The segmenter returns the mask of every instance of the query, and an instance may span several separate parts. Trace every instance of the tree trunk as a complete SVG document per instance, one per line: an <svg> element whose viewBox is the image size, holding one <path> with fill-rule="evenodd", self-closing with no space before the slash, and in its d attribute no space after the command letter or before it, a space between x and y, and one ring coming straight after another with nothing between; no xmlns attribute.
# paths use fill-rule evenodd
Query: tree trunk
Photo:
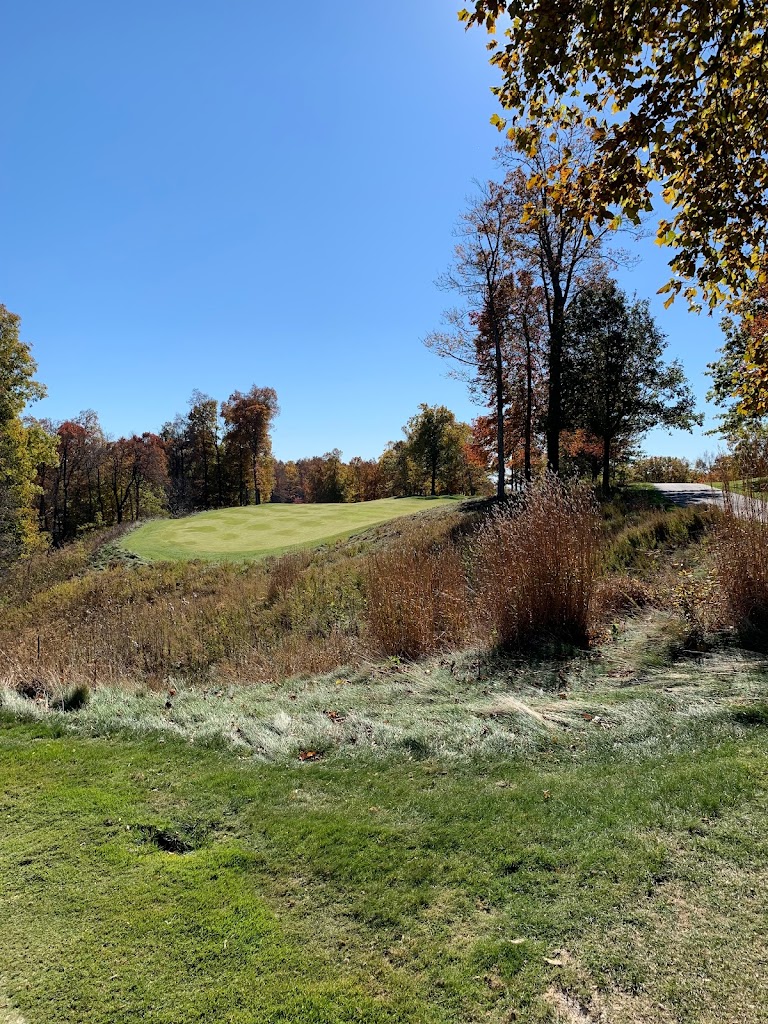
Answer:
<svg viewBox="0 0 768 1024"><path fill-rule="evenodd" d="M602 474L602 491L605 497L610 494L610 459L611 439L606 437L603 441Z"/></svg>
<svg viewBox="0 0 768 1024"><path fill-rule="evenodd" d="M532 446L533 385L532 378L532 362L531 339L527 323L524 318L523 329L526 346L526 401L524 431L524 468L525 480L529 483L532 479L531 450Z"/></svg>
<svg viewBox="0 0 768 1024"><path fill-rule="evenodd" d="M495 367L496 415L497 439L497 488L496 495L498 499L504 499L506 495L506 476L504 430L503 371L503 359L501 341L501 334L495 316L495 312L492 308Z"/></svg>
<svg viewBox="0 0 768 1024"><path fill-rule="evenodd" d="M554 289L552 319L550 333L549 372L547 428L547 458L549 471L559 473L559 445L562 426L562 363L565 328L564 301L560 288L556 285Z"/></svg>

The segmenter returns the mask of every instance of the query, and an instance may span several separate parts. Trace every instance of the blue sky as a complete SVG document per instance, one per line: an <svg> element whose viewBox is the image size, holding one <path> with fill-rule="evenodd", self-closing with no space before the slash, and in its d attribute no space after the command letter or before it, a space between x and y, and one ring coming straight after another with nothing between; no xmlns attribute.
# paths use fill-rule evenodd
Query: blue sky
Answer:
<svg viewBox="0 0 768 1024"><path fill-rule="evenodd" d="M128 5L40 0L9 5L4 16L0 86L4 100L0 171L4 234L0 257L0 301L19 314L50 396L30 411L59 420L94 407L111 436L154 429L183 409L195 387L220 399L255 383L276 388L282 410L274 431L275 455L287 459L340 448L346 456L376 456L422 402L446 404L465 420L478 414L461 383L446 379L446 366L420 344L451 300L433 284L451 260L453 226L472 192L472 180L492 176L498 135L487 123L496 109L483 34L460 27L453 0L391 0L386 5L299 1L287 7L248 0L135 2ZM666 312L654 293L666 281L666 257L650 240L640 246L641 264L619 276L623 288L647 298L701 400L708 385L703 372L719 343L720 333L712 318L690 316L681 304ZM710 437L653 432L645 446L651 452L694 456L716 445Z"/></svg>

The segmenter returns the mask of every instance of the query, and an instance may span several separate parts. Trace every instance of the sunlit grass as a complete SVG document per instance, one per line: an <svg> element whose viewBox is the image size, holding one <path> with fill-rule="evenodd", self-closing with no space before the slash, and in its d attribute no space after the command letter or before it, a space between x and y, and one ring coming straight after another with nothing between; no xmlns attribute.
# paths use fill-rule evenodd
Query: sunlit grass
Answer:
<svg viewBox="0 0 768 1024"><path fill-rule="evenodd" d="M399 517L430 509L458 504L463 499L454 497L423 498L416 497L341 504L268 504L210 511L178 519L152 521L132 532L122 543L125 548L148 560L242 560L280 553L303 546L314 546L345 538L357 532Z"/></svg>

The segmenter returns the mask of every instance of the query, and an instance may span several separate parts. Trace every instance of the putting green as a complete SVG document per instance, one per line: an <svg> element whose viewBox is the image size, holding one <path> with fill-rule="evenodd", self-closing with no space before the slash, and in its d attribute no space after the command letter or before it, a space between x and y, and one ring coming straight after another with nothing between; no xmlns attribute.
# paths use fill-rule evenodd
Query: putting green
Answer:
<svg viewBox="0 0 768 1024"><path fill-rule="evenodd" d="M353 504L269 504L209 511L174 520L158 520L145 524L129 534L123 541L124 548L150 560L244 560L301 547L315 546L342 538L392 519L461 501L461 497L436 498L392 498Z"/></svg>

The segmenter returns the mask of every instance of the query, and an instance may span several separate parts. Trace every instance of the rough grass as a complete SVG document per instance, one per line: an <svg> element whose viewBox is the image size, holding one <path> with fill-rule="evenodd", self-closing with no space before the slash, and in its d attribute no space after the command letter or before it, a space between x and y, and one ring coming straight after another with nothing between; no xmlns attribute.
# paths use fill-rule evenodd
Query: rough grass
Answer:
<svg viewBox="0 0 768 1024"><path fill-rule="evenodd" d="M162 687L190 683L205 686L273 682L300 674L316 674L381 656L418 657L437 651L472 645L519 647L534 639L555 642L586 642L589 604L596 580L597 535L595 513L589 492L561 487L550 481L536 486L519 503L494 516L488 526L481 526L488 514L486 503L452 503L412 517L401 517L329 548L294 551L253 562L165 562L141 565L110 561L97 572L76 558L78 570L59 575L48 589L7 589L5 613L0 626L1 680L58 693L78 684Z"/></svg>
<svg viewBox="0 0 768 1024"><path fill-rule="evenodd" d="M766 519L764 502L756 497L743 498L737 508L728 500L714 544L716 571L723 609L728 621L745 636L764 636L768 627L768 523Z"/></svg>
<svg viewBox="0 0 768 1024"><path fill-rule="evenodd" d="M243 560L282 553L296 548L330 543L389 520L429 509L460 504L462 498L415 497L340 504L272 504L215 510L177 519L155 520L140 527L123 541L126 549L148 560Z"/></svg>

